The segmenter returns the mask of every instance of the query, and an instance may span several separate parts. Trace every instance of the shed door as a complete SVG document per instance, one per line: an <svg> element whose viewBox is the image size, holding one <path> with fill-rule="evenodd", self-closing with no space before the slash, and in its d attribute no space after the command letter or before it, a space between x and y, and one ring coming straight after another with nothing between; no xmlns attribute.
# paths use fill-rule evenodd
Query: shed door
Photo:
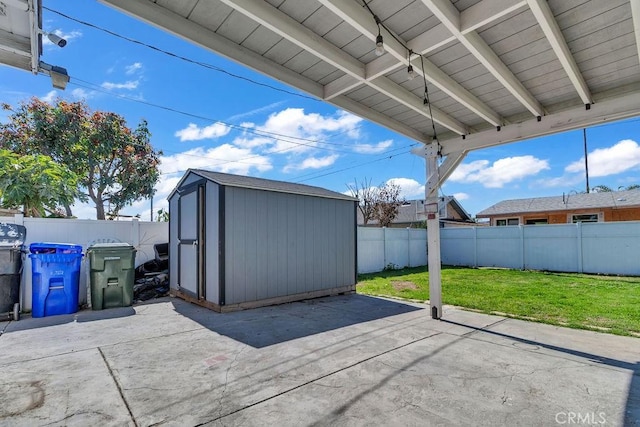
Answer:
<svg viewBox="0 0 640 427"><path fill-rule="evenodd" d="M205 244L204 239L205 217L204 212L205 188L204 184L198 184L181 193L179 201L178 248L178 289L183 292L199 299L205 299L205 273L204 252Z"/></svg>

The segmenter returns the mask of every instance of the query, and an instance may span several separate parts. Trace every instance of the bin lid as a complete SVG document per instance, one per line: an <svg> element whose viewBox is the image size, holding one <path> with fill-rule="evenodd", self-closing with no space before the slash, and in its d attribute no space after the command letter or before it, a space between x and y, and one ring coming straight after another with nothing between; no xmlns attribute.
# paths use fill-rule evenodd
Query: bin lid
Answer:
<svg viewBox="0 0 640 427"><path fill-rule="evenodd" d="M0 246L4 247L9 246L17 247L23 245L26 239L26 228L22 225L15 224L9 223L0 223Z"/></svg>
<svg viewBox="0 0 640 427"><path fill-rule="evenodd" d="M129 249L129 248L133 249L133 245L129 244L130 243L117 242L113 242L111 243L95 243L90 246L89 246L88 250L103 249Z"/></svg>
<svg viewBox="0 0 640 427"><path fill-rule="evenodd" d="M45 242L33 242L29 247L30 252L40 254L63 253L82 253L82 246L78 245L65 243Z"/></svg>

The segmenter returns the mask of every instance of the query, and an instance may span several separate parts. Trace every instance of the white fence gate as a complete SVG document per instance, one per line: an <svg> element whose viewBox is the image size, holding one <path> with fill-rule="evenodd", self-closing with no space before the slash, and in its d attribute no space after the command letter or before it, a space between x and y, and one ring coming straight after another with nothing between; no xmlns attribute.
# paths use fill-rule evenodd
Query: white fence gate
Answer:
<svg viewBox="0 0 640 427"><path fill-rule="evenodd" d="M52 242L78 244L82 245L84 253L90 244L101 241L118 241L132 244L136 249L136 266L155 257L154 244L168 242L168 223L162 222L143 222L136 219L129 221L123 221L33 218L23 218L21 214L14 217L0 217L0 222L23 224L27 230L27 237L26 246L34 242ZM21 295L21 306L23 310L31 310L32 304L32 279L30 259L27 254L23 267ZM83 259L80 275L80 282L79 303L87 303L88 268L86 259Z"/></svg>

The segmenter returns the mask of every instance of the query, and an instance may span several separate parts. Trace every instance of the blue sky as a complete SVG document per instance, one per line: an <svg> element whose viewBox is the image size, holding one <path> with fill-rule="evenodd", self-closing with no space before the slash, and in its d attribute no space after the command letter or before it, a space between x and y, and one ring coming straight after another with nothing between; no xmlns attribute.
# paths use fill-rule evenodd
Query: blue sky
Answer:
<svg viewBox="0 0 640 427"><path fill-rule="evenodd" d="M112 111L124 116L132 128L143 118L148 121L154 147L163 151L161 180L154 201L154 210L167 206L166 198L187 168L208 168L224 172L316 185L344 193L348 184L366 179L377 185L392 180L401 186L406 199L424 198L425 161L409 152L416 142L317 100L210 52L93 1L73 2L58 0L44 0L43 21L44 30L57 33L69 41L64 49L45 43L42 61L67 68L72 80L65 91L54 91L49 78L0 65L0 101L14 105L33 96L50 101L60 97L70 100L84 99L92 109ZM443 194L456 196L472 216L500 200L555 195L585 190L583 138L582 130L471 152L442 188ZM640 183L640 118L588 128L590 185L605 185L615 188ZM186 58L192 62L177 58L64 17L54 11ZM145 200L126 208L123 213L149 218L150 202ZM95 218L95 209L90 205L76 205L73 213L81 218Z"/></svg>

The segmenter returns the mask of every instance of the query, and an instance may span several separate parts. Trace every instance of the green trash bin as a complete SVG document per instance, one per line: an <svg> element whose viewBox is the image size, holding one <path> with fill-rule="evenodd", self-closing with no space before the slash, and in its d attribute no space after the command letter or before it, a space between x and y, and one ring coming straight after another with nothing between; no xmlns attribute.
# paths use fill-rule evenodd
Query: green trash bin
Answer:
<svg viewBox="0 0 640 427"><path fill-rule="evenodd" d="M132 245L125 243L98 243L90 246L87 251L87 255L90 265L90 280L91 304L93 310L101 310L106 308L131 306L133 302L133 287L135 276L135 258L136 250Z"/></svg>

